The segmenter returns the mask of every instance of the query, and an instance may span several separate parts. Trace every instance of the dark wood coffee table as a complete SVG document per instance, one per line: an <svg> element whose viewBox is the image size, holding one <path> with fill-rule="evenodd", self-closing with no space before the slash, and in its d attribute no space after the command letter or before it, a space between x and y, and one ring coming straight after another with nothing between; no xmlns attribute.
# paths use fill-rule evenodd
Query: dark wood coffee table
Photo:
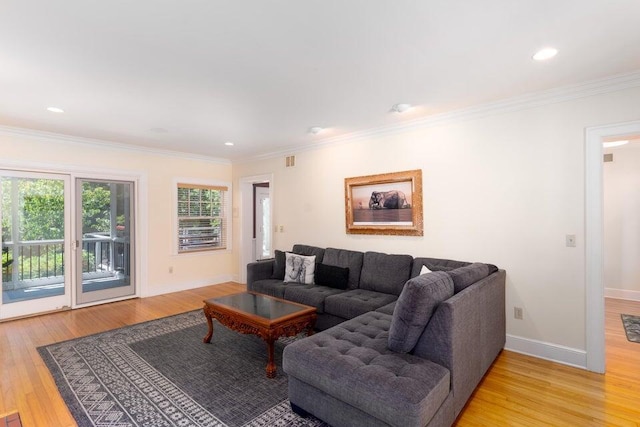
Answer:
<svg viewBox="0 0 640 427"><path fill-rule="evenodd" d="M213 333L213 317L225 326L240 333L257 335L267 343L268 355L268 362L266 368L266 374L269 379L275 377L276 367L274 360L274 343L279 337L296 335L306 330L308 335L312 334L316 319L316 308L257 293L244 292L227 296L205 300L203 309L209 327L207 335L203 339L203 343L210 343Z"/></svg>

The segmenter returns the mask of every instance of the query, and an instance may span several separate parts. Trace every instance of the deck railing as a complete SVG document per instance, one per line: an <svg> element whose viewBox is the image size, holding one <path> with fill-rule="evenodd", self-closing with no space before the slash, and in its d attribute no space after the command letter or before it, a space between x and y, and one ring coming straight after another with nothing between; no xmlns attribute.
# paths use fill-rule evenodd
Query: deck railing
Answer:
<svg viewBox="0 0 640 427"><path fill-rule="evenodd" d="M40 284L60 282L64 276L67 264L65 261L63 240L38 240L40 241L4 242L2 249L2 281L4 290L23 287L27 284L36 281ZM94 233L84 236L82 245L83 257L83 274L94 275L102 273L108 275L119 271L128 276L129 272L128 258L129 244L127 240Z"/></svg>

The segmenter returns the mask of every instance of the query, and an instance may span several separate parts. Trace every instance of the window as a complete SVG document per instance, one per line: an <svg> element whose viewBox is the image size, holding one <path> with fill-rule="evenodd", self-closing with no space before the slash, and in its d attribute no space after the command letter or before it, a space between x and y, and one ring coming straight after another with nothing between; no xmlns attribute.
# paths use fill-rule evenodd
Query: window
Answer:
<svg viewBox="0 0 640 427"><path fill-rule="evenodd" d="M227 248L227 233L229 225L227 210L228 187L222 186L177 183L178 245L178 253L199 251L225 249Z"/></svg>

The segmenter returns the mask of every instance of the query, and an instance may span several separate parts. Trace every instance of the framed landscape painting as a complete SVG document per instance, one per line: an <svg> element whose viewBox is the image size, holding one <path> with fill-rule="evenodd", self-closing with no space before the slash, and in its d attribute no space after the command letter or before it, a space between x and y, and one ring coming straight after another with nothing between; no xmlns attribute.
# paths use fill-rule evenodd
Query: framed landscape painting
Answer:
<svg viewBox="0 0 640 427"><path fill-rule="evenodd" d="M422 183L422 175L421 170L407 171L349 178L345 178L345 196L346 230L347 234L369 234L392 235L423 236Z"/></svg>

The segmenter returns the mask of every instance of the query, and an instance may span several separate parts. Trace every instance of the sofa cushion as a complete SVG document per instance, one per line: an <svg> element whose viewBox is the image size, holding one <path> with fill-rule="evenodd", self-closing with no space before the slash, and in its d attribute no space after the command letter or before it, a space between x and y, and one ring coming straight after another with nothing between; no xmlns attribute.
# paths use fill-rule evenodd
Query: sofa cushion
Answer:
<svg viewBox="0 0 640 427"><path fill-rule="evenodd" d="M422 266L427 266L428 269L432 271L448 271L465 266L470 265L470 262L465 262L445 259L433 258L420 257L416 257L413 262L411 274L412 278L420 275L420 273Z"/></svg>
<svg viewBox="0 0 640 427"><path fill-rule="evenodd" d="M296 254L308 256L316 255L316 262L323 262L323 258L325 250L326 249L318 247L312 246L299 244L295 244L292 249L291 252Z"/></svg>
<svg viewBox="0 0 640 427"><path fill-rule="evenodd" d="M407 354L394 353L387 348L388 332L391 316L377 312L369 312L322 332L285 346L283 357L283 369L289 375L391 425L427 425L450 392L450 374L447 369L426 359Z"/></svg>
<svg viewBox="0 0 640 427"><path fill-rule="evenodd" d="M284 282L291 282L307 284L314 284L314 279L315 263L316 255L308 256L299 255L288 252L285 253L286 261L286 265L285 269Z"/></svg>
<svg viewBox="0 0 640 427"><path fill-rule="evenodd" d="M327 297L340 293L345 291L334 288L324 286L312 285L297 285L284 287L284 298L291 301L310 306L316 307L318 313L324 313L325 309L325 301Z"/></svg>
<svg viewBox="0 0 640 427"><path fill-rule="evenodd" d="M340 267L321 263L317 263L315 269L315 276L314 280L317 285L326 286L344 290L348 288L349 274L349 267Z"/></svg>
<svg viewBox="0 0 640 427"><path fill-rule="evenodd" d="M375 252L366 252L364 255L362 272L360 279L360 288L363 289L396 295L400 295L403 286L410 276L413 259L410 255L387 254Z"/></svg>
<svg viewBox="0 0 640 427"><path fill-rule="evenodd" d="M397 303L397 300L393 302L379 308L375 310L375 311L383 313L390 315L393 315L394 310Z"/></svg>
<svg viewBox="0 0 640 427"><path fill-rule="evenodd" d="M275 250L274 255L274 262L273 273L270 279L275 279L282 280L284 279L286 263L286 259L285 252L279 250Z"/></svg>
<svg viewBox="0 0 640 427"><path fill-rule="evenodd" d="M325 251L322 263L325 264L349 268L349 280L348 289L355 289L359 287L360 277L363 263L364 253L362 252L342 249L328 248Z"/></svg>
<svg viewBox="0 0 640 427"><path fill-rule="evenodd" d="M301 286L305 286L300 284L290 283L288 284L283 282L282 280L272 279L265 279L253 282L251 289L251 292L255 292L260 293L279 298L284 298L284 292L286 288Z"/></svg>
<svg viewBox="0 0 640 427"><path fill-rule="evenodd" d="M347 319L351 319L367 312L375 310L396 300L398 296L362 289L349 290L349 291L327 297L325 304L325 312Z"/></svg>
<svg viewBox="0 0 640 427"><path fill-rule="evenodd" d="M443 301L454 295L454 282L447 272L433 272L419 276L408 281L399 297L394 310L389 333L389 348L394 351L402 353L408 353L414 348L437 306Z"/></svg>
<svg viewBox="0 0 640 427"><path fill-rule="evenodd" d="M487 264L479 263L475 263L452 270L447 272L453 280L455 293L457 293L474 283L488 276L489 274L489 268Z"/></svg>

